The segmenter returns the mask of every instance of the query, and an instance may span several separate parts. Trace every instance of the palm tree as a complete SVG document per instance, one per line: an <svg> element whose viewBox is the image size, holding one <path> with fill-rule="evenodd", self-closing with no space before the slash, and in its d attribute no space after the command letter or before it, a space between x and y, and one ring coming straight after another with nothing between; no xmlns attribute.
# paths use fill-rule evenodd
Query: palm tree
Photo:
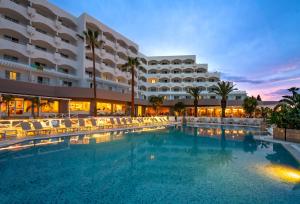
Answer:
<svg viewBox="0 0 300 204"><path fill-rule="evenodd" d="M279 101L280 103L274 108L276 109L281 106L283 105L287 105L289 107L293 108L300 109L300 94L298 93L299 89L300 88L293 87L287 90L293 94L291 95L286 95L281 97L284 98Z"/></svg>
<svg viewBox="0 0 300 204"><path fill-rule="evenodd" d="M177 102L174 106L174 111L178 113L178 115L180 115L184 113L185 109L185 104L182 102Z"/></svg>
<svg viewBox="0 0 300 204"><path fill-rule="evenodd" d="M200 93L201 89L198 87L192 87L188 89L187 92L189 94L194 98L194 115L196 118L198 114L197 113L198 101L200 97Z"/></svg>
<svg viewBox="0 0 300 204"><path fill-rule="evenodd" d="M10 113L9 106L10 101L13 101L14 99L15 98L11 95L2 95L2 100L0 101L6 104L7 115L8 119L10 117ZM1 105L0 107L1 109Z"/></svg>
<svg viewBox="0 0 300 204"><path fill-rule="evenodd" d="M256 98L252 96L253 97L246 97L243 102L242 106L246 113L250 115L249 116L251 119L253 114L254 113L258 104L258 103Z"/></svg>
<svg viewBox="0 0 300 204"><path fill-rule="evenodd" d="M86 47L92 51L93 69L93 94L94 110L93 112L94 116L97 116L97 96L96 77L96 72L95 59L96 61L95 52L95 48L102 48L104 41L100 40L98 40L99 32L97 31L87 30L89 31L84 31L83 34L84 34L87 46Z"/></svg>
<svg viewBox="0 0 300 204"><path fill-rule="evenodd" d="M162 105L163 103L164 98L161 96L151 96L149 99L149 101L152 105L155 110L156 115L157 115L158 107Z"/></svg>
<svg viewBox="0 0 300 204"><path fill-rule="evenodd" d="M134 93L135 79L134 81L136 66L137 68L140 64L139 59L137 58L128 57L128 59L127 63L123 65L126 71L131 72L131 117L135 117L135 103L134 99L135 95Z"/></svg>
<svg viewBox="0 0 300 204"><path fill-rule="evenodd" d="M221 102L222 114L222 118L226 117L225 116L225 112L227 105L227 99L229 94L235 90L237 90L232 83L228 82L222 81L217 83L218 86L214 89L210 92L212 92L220 96L221 96Z"/></svg>

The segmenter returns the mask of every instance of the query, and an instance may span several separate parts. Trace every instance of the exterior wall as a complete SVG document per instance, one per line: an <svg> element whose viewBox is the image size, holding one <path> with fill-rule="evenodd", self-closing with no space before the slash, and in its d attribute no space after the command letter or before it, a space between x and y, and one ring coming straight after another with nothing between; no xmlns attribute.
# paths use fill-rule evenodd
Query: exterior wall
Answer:
<svg viewBox="0 0 300 204"><path fill-rule="evenodd" d="M188 88L193 87L201 87L201 99L219 99L219 96L210 92L217 84L220 80L220 72L208 72L208 64L196 64L196 55L184 55L182 56L162 56L152 57L140 56L145 59L146 59L147 63L140 66L139 91L140 98L148 98L151 96L163 96L166 100L181 99L190 99L191 97L187 92ZM235 91L227 98L230 100L243 100L246 96L246 92L242 91Z"/></svg>

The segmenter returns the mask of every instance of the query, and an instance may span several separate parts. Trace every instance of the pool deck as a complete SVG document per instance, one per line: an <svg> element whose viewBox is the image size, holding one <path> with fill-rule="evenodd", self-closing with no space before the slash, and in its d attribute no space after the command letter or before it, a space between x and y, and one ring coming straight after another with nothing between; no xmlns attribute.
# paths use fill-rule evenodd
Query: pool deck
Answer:
<svg viewBox="0 0 300 204"><path fill-rule="evenodd" d="M273 139L273 136L255 136L254 138L258 140L269 142L282 144L283 146L298 162L300 165L300 144L296 143L290 142L279 140Z"/></svg>
<svg viewBox="0 0 300 204"><path fill-rule="evenodd" d="M176 125L178 123L170 123L172 124L160 125L154 125L130 127L114 128L104 129L92 131L79 132L65 133L57 135L49 135L37 136L33 136L21 138L11 139L0 141L0 148L8 147L9 146L24 142L32 140L46 139L55 138L65 137L82 135L89 134L93 134L109 132L121 131L132 130L136 130L146 128L162 128Z"/></svg>

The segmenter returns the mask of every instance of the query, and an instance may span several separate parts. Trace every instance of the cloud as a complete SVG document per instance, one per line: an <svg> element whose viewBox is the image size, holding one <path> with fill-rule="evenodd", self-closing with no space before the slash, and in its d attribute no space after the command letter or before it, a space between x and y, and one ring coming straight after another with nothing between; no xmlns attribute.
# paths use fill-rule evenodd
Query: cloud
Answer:
<svg viewBox="0 0 300 204"><path fill-rule="evenodd" d="M278 96L288 95L291 93L286 89L277 89L277 90L267 93L264 94L267 96L273 96L271 97Z"/></svg>
<svg viewBox="0 0 300 204"><path fill-rule="evenodd" d="M275 77L267 79L251 79L246 77L240 76L236 76L225 73L222 73L223 79L226 80L232 81L238 83L258 84L263 84L279 82L292 81L296 80L300 80L300 75L290 76Z"/></svg>

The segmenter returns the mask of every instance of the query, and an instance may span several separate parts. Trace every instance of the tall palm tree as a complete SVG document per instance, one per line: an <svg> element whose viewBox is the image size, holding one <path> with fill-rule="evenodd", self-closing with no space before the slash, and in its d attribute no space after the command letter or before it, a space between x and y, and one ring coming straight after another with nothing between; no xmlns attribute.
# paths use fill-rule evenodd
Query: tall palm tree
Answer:
<svg viewBox="0 0 300 204"><path fill-rule="evenodd" d="M200 95L201 89L198 87L192 87L188 89L187 92L189 94L194 98L194 115L196 118L198 114L197 113L198 101L200 97Z"/></svg>
<svg viewBox="0 0 300 204"><path fill-rule="evenodd" d="M158 107L162 105L163 103L164 98L161 96L151 96L149 99L149 101L152 105L155 110L156 115L157 115Z"/></svg>
<svg viewBox="0 0 300 204"><path fill-rule="evenodd" d="M126 71L131 72L131 117L135 117L135 103L134 96L135 98L134 91L135 82L134 78L135 76L135 72L136 68L140 65L139 59L137 58L128 57L128 61L123 66Z"/></svg>
<svg viewBox="0 0 300 204"><path fill-rule="evenodd" d="M93 112L94 116L97 116L97 96L96 77L96 70L95 61L96 59L95 54L95 50L96 48L100 48L101 49L104 43L104 41L98 39L99 35L99 32L97 31L88 30L83 32L86 42L86 47L92 51L93 69L93 94L94 110Z"/></svg>
<svg viewBox="0 0 300 204"><path fill-rule="evenodd" d="M222 81L217 83L217 87L211 91L211 92L216 94L220 96L221 96L221 100L222 118L226 117L225 116L225 112L227 105L227 98L229 94L235 90L237 90L232 83L224 81Z"/></svg>

